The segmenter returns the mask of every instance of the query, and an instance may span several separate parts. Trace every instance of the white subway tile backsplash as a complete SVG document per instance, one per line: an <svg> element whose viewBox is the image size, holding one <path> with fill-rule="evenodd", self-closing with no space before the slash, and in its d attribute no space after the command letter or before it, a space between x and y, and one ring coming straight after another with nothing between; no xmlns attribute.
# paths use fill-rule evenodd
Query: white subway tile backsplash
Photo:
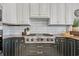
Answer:
<svg viewBox="0 0 79 59"><path fill-rule="evenodd" d="M30 19L31 23L31 28L30 26L31 30L30 28L31 33L51 33L56 34L66 31L66 26L48 26L48 19ZM3 30L4 29L6 30L2 31L6 34L13 34L20 33L21 34L24 30L24 28L28 27L26 26L4 26Z"/></svg>

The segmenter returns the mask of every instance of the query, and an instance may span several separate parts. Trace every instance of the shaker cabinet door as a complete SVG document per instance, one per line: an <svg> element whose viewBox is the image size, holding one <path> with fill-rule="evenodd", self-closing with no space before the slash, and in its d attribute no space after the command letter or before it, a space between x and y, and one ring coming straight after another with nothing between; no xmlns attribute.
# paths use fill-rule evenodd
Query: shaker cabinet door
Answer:
<svg viewBox="0 0 79 59"><path fill-rule="evenodd" d="M63 25L64 24L65 26L65 3L60 4L62 3L59 4L58 2L57 7L57 17L58 23L56 24L59 24Z"/></svg>
<svg viewBox="0 0 79 59"><path fill-rule="evenodd" d="M11 4L6 3L1 5L3 6L3 8L2 12L3 10L3 12L2 16L3 20L4 23L15 24L29 24L30 23L29 18L29 4L27 3L17 3L19 4L13 3L9 3Z"/></svg>
<svg viewBox="0 0 79 59"><path fill-rule="evenodd" d="M4 24L5 23L12 23L13 24L14 23L15 25L16 21L16 4L14 3L15 4L9 3L10 4L6 3L1 5L3 6L3 8L2 12L3 12L2 16Z"/></svg>
<svg viewBox="0 0 79 59"><path fill-rule="evenodd" d="M50 4L48 3L40 3L40 17L42 17L49 18L50 16Z"/></svg>
<svg viewBox="0 0 79 59"><path fill-rule="evenodd" d="M29 15L30 15L29 12L30 14L29 7L30 9L29 4L30 3L23 3L23 13L22 11L23 15L22 22L24 24L30 24Z"/></svg>
<svg viewBox="0 0 79 59"><path fill-rule="evenodd" d="M66 4L66 24L72 24L73 22L74 15L73 10L73 4Z"/></svg>
<svg viewBox="0 0 79 59"><path fill-rule="evenodd" d="M17 23L20 24L29 24L29 4L27 3L18 3L20 4L16 4L17 9L16 7L17 13L16 11L17 17Z"/></svg>
<svg viewBox="0 0 79 59"><path fill-rule="evenodd" d="M65 4L55 3L51 4L50 12L51 10L49 23L51 25L53 25L62 24L60 25L65 24Z"/></svg>
<svg viewBox="0 0 79 59"><path fill-rule="evenodd" d="M23 12L22 14L23 8L23 4L21 2L20 4L16 4L16 8L17 14L16 12L17 20L17 24L21 24L21 22L23 19L22 20L23 16Z"/></svg>
<svg viewBox="0 0 79 59"><path fill-rule="evenodd" d="M52 25L53 24L57 24L57 7L56 2L55 4L51 4L50 12L51 10L50 17L49 24Z"/></svg>
<svg viewBox="0 0 79 59"><path fill-rule="evenodd" d="M33 18L41 18L39 17L44 18L49 18L50 14L50 4L46 3L31 3L30 6L30 17Z"/></svg>
<svg viewBox="0 0 79 59"><path fill-rule="evenodd" d="M30 6L30 17L38 17L39 15L39 3L31 3Z"/></svg>

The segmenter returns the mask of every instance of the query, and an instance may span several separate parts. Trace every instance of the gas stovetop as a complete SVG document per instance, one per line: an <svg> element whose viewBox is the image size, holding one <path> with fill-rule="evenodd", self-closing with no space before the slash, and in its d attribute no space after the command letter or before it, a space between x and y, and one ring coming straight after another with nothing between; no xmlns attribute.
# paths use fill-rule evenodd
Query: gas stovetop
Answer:
<svg viewBox="0 0 79 59"><path fill-rule="evenodd" d="M33 34L25 36L24 35L25 41L25 43L55 43L55 37L53 35L45 34L40 34L32 35Z"/></svg>
<svg viewBox="0 0 79 59"><path fill-rule="evenodd" d="M44 34L37 33L33 33L25 36L53 36L53 34L49 34L43 33Z"/></svg>

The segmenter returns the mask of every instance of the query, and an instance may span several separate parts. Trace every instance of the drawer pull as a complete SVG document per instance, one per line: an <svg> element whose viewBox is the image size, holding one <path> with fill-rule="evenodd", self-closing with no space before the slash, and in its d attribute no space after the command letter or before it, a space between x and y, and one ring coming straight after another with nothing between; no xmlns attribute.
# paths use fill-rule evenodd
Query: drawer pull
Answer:
<svg viewBox="0 0 79 59"><path fill-rule="evenodd" d="M78 47L77 49L79 49Z"/></svg>
<svg viewBox="0 0 79 59"><path fill-rule="evenodd" d="M25 44L24 47L26 47Z"/></svg>
<svg viewBox="0 0 79 59"><path fill-rule="evenodd" d="M23 42L23 41L24 40L20 41Z"/></svg>
<svg viewBox="0 0 79 59"><path fill-rule="evenodd" d="M18 40L15 41L18 42Z"/></svg>
<svg viewBox="0 0 79 59"><path fill-rule="evenodd" d="M61 42L64 42L62 39Z"/></svg>
<svg viewBox="0 0 79 59"><path fill-rule="evenodd" d="M43 54L43 51L37 51L37 54Z"/></svg>
<svg viewBox="0 0 79 59"><path fill-rule="evenodd" d="M57 40L56 40L57 42L59 41Z"/></svg>
<svg viewBox="0 0 79 59"><path fill-rule="evenodd" d="M36 46L39 47L44 47L42 46Z"/></svg>
<svg viewBox="0 0 79 59"><path fill-rule="evenodd" d="M57 47L57 45L53 46L56 47Z"/></svg>

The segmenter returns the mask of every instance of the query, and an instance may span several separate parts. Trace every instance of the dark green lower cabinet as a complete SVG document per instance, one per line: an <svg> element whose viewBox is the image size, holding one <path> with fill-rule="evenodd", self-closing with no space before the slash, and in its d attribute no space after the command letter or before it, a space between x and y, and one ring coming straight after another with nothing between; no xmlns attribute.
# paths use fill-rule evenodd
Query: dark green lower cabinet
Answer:
<svg viewBox="0 0 79 59"><path fill-rule="evenodd" d="M66 56L75 56L76 54L76 43L75 39L67 38L66 39L66 46L65 44L66 50Z"/></svg>
<svg viewBox="0 0 79 59"><path fill-rule="evenodd" d="M23 37L15 37L11 38L8 38L3 40L3 45L4 43L3 48L4 57L5 56L79 56L79 40L77 40L69 38L60 37L56 37L55 42L55 44L51 43L25 43L25 41Z"/></svg>
<svg viewBox="0 0 79 59"><path fill-rule="evenodd" d="M79 56L79 40L76 40L76 54L75 52L76 56Z"/></svg>
<svg viewBox="0 0 79 59"><path fill-rule="evenodd" d="M78 50L76 46L77 46L79 45L75 43L78 42L74 39L61 37L57 37L56 39L57 51L58 55L61 56L74 56L78 54L77 50L78 52ZM77 53L76 54L76 52L77 52Z"/></svg>
<svg viewBox="0 0 79 59"><path fill-rule="evenodd" d="M9 56L13 53L11 53L11 48L12 50L10 43L11 45L11 40L7 39L5 40L4 41L4 47L3 51L5 56Z"/></svg>
<svg viewBox="0 0 79 59"><path fill-rule="evenodd" d="M16 37L13 37L13 38L8 38L3 40L5 42L3 43L3 54L4 54L4 56L15 56L15 55L18 56L18 55L22 55L22 53L21 52L24 51L22 50L23 49L22 47L24 43L24 38L21 38L21 37L19 38L18 37L16 38ZM22 48L22 49L19 48ZM21 51L22 50L22 51Z"/></svg>
<svg viewBox="0 0 79 59"><path fill-rule="evenodd" d="M3 54L4 52L4 56L54 56L52 55L56 56L55 50L56 51L54 48L55 48L55 45L50 43L26 43L24 42L24 38L12 37L14 38L8 38L3 40L4 42L4 47L3 52L4 50Z"/></svg>
<svg viewBox="0 0 79 59"><path fill-rule="evenodd" d="M57 55L60 56L66 55L65 54L66 51L65 50L65 38L61 37L62 38L58 37L56 39L56 45Z"/></svg>

